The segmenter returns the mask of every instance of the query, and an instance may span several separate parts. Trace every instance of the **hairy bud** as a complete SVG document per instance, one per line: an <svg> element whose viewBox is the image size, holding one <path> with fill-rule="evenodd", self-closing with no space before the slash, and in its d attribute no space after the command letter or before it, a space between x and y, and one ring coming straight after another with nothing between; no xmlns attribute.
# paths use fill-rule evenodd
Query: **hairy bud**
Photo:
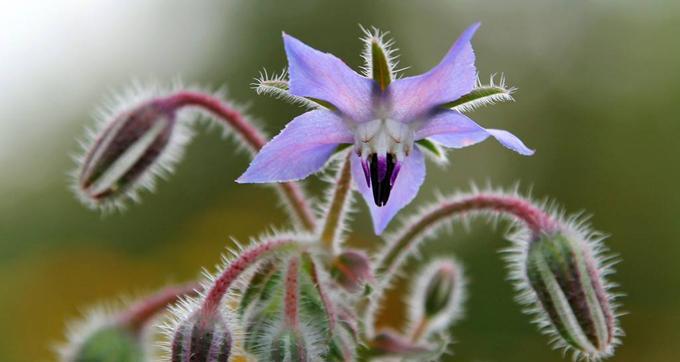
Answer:
<svg viewBox="0 0 680 362"><path fill-rule="evenodd" d="M338 255L332 263L331 275L336 281L336 282L349 291L354 292L358 291L366 281L372 280L373 276L369 258L362 252L354 250L348 250Z"/></svg>
<svg viewBox="0 0 680 362"><path fill-rule="evenodd" d="M462 304L464 300L464 289L465 283L462 266L452 259L440 259L432 262L423 269L419 278L415 279L414 291L410 300L411 312L410 318L413 323L413 339L417 340L437 330L445 329L458 319L462 312Z"/></svg>
<svg viewBox="0 0 680 362"><path fill-rule="evenodd" d="M232 336L227 324L224 320L217 315L208 316L199 312L193 316L178 324L172 341L171 350L171 360L174 362L225 362L229 360L232 348Z"/></svg>
<svg viewBox="0 0 680 362"><path fill-rule="evenodd" d="M83 203L94 208L118 206L128 199L136 199L138 190L143 187L152 188L155 176L169 172L180 151L176 148L183 146L187 139L185 130L177 130L177 104L169 97L156 97L130 108L108 116L102 122L103 128L94 135L92 142L87 146L78 171L75 191Z"/></svg>
<svg viewBox="0 0 680 362"><path fill-rule="evenodd" d="M129 329L114 323L109 324L105 324L93 329L81 337L81 339L73 349L67 350L62 354L62 360L68 362L83 362L112 361L144 361L146 356L144 344L139 335Z"/></svg>
<svg viewBox="0 0 680 362"><path fill-rule="evenodd" d="M424 311L425 316L431 318L445 312L456 300L461 292L460 268L452 261L446 260L432 265L433 273L425 276L429 277L429 281L426 286L423 297Z"/></svg>
<svg viewBox="0 0 680 362"><path fill-rule="evenodd" d="M612 355L619 331L611 302L613 298L610 294L604 276L607 272L607 268L602 266L598 252L601 247L593 247L598 241L590 240L583 231L566 226L555 231L543 234L533 241L526 243L522 265L526 285L520 285L524 290L522 297L526 303L531 304L539 317L538 322L548 333L557 337L557 346L574 350L576 355L595 360Z"/></svg>

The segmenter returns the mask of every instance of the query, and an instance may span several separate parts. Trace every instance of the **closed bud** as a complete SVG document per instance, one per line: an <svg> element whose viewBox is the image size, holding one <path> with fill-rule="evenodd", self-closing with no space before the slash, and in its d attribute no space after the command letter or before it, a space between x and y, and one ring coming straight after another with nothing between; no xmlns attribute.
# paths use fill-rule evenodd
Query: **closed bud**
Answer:
<svg viewBox="0 0 680 362"><path fill-rule="evenodd" d="M228 362L232 349L232 336L229 328L226 322L218 315L205 315L199 311L191 317L183 321L178 324L171 342L171 362Z"/></svg>
<svg viewBox="0 0 680 362"><path fill-rule="evenodd" d="M434 317L445 311L455 300L460 290L460 273L457 266L451 261L443 261L434 265L432 274L427 276L429 280L426 286L423 297L424 313L428 318Z"/></svg>
<svg viewBox="0 0 680 362"><path fill-rule="evenodd" d="M178 149L172 149L184 144L186 136L176 129L177 119L176 115L177 105L169 98L156 98L142 103L132 108L110 116L102 122L103 128L95 134L92 141L86 148L77 176L76 192L83 203L94 208L118 206L127 199L137 199L136 194L141 187L151 188L156 175L169 172L178 154Z"/></svg>
<svg viewBox="0 0 680 362"><path fill-rule="evenodd" d="M145 361L146 352L142 338L138 334L126 327L115 323L104 322L97 326L91 325L86 332L75 338L79 339L77 342L72 339L72 345L63 349L61 360L65 362L93 362L116 361L131 361L138 362Z"/></svg>
<svg viewBox="0 0 680 362"><path fill-rule="evenodd" d="M590 240L582 230L564 228L553 232L545 233L535 240L528 243L524 263L524 268L527 284L524 295L525 301L532 304L539 316L539 323L551 334L557 336L557 346L575 350L576 355L595 360L611 355L619 334L609 292L603 276L607 269L602 267L599 255L593 245L599 241Z"/></svg>
<svg viewBox="0 0 680 362"><path fill-rule="evenodd" d="M369 258L362 252L354 250L348 250L338 255L333 261L331 271L331 275L337 283L349 291L354 292L358 291L365 283L373 278L372 269Z"/></svg>
<svg viewBox="0 0 680 362"><path fill-rule="evenodd" d="M414 280L413 292L409 300L410 307L410 316L413 340L418 340L440 330L445 329L458 319L462 312L462 305L464 300L465 284L462 266L453 259L441 259L433 261L422 270L419 277Z"/></svg>

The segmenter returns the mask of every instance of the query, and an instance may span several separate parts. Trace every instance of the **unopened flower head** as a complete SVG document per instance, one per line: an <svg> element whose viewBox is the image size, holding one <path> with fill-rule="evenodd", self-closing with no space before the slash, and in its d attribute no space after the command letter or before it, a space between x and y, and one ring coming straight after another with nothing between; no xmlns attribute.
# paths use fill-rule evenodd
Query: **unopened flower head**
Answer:
<svg viewBox="0 0 680 362"><path fill-rule="evenodd" d="M529 311L536 315L539 326L548 334L555 337L555 347L573 350L576 358L583 358L589 360L598 360L612 355L621 333L617 320L611 287L604 277L611 272L610 265L604 265L602 255L601 237L594 235L584 226L572 220L566 221L560 220L560 225L555 230L544 233L534 240L518 244L516 254L512 257L514 268L512 277L518 281L518 288L522 291L520 301L530 306Z"/></svg>
<svg viewBox="0 0 680 362"><path fill-rule="evenodd" d="M80 158L73 188L83 203L90 207L108 209L122 206L128 199L137 200L139 190L143 188L152 189L155 182L155 177L168 174L182 153L184 144L188 141L190 133L178 118L178 106L171 98L164 96L162 91L154 90L146 90L140 91L135 89L132 96L123 96L110 111L102 111L99 117L99 129L91 133L89 142L84 143L85 154Z"/></svg>
<svg viewBox="0 0 680 362"><path fill-rule="evenodd" d="M290 79L288 91L292 96L318 102L320 107L295 118L282 132L265 146L238 181L244 183L280 182L301 179L321 169L341 144L353 145L352 168L354 181L370 208L376 233L380 234L395 214L415 197L425 177L425 163L418 142L425 140L450 148L460 148L476 144L491 136L507 147L523 155L533 154L518 138L506 131L484 128L452 108L453 102L470 93L476 85L477 79L471 40L479 24L474 24L463 33L438 65L421 75L397 79L392 54L380 36L366 37L366 59L370 78L357 74L338 58L310 47L290 35L284 34L284 44L288 60Z"/></svg>
<svg viewBox="0 0 680 362"><path fill-rule="evenodd" d="M180 323L177 327L171 343L171 360L179 362L227 362L231 356L233 343L231 331L226 322L218 315L213 315L208 317L199 312Z"/></svg>
<svg viewBox="0 0 680 362"><path fill-rule="evenodd" d="M117 322L114 313L100 309L96 309L88 313L84 320L73 323L69 328L68 342L60 348L60 360L66 362L100 361L109 360L144 361L148 353L143 337Z"/></svg>
<svg viewBox="0 0 680 362"><path fill-rule="evenodd" d="M331 275L336 282L346 289L352 292L358 291L364 284L373 278L372 271L372 267L370 263L370 259L362 252L354 250L348 250L336 256L332 264L331 271Z"/></svg>
<svg viewBox="0 0 680 362"><path fill-rule="evenodd" d="M425 267L414 282L414 290L409 303L411 307L411 323L421 323L413 327L427 330L417 331L417 335L447 328L461 316L463 303L465 298L465 280L462 267L459 263L452 259L440 259L432 262Z"/></svg>

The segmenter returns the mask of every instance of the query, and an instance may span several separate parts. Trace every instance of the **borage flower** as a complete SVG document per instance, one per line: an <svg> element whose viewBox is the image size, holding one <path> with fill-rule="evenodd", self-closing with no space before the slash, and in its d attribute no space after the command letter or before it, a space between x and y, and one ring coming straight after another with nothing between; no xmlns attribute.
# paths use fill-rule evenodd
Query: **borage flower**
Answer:
<svg viewBox="0 0 680 362"><path fill-rule="evenodd" d="M425 139L448 148L460 148L476 144L491 136L508 148L524 155L534 153L515 136L505 130L485 129L452 107L473 93L477 80L471 39L479 26L478 22L468 28L454 44L439 64L424 74L399 79L395 79L394 65L388 47L377 34L367 42L368 77L357 74L342 61L333 55L316 50L287 34L283 35L289 68L290 81L286 84L285 77L277 77L257 91L268 91L306 104L315 103L322 106L294 118L280 134L271 140L255 158L247 170L236 182L243 183L281 182L302 179L321 169L341 144L353 144L352 171L355 184L369 206L376 234L380 234L395 214L415 197L425 177L424 156L416 142Z"/></svg>

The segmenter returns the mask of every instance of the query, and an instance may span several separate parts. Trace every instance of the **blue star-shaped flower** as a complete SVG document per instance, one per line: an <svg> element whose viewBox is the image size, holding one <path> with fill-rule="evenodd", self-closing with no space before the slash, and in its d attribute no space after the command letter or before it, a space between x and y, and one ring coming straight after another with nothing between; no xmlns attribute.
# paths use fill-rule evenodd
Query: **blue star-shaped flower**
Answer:
<svg viewBox="0 0 680 362"><path fill-rule="evenodd" d="M471 92L475 86L477 78L471 39L479 26L479 22L468 28L454 44L439 64L424 74L383 82L357 74L336 56L313 49L289 35L283 34L290 75L289 94L320 102L328 107L307 112L295 118L259 152L247 170L237 181L241 183L281 182L302 179L321 169L340 144L353 144L353 153L351 157L353 177L357 188L363 196L370 208L376 234L380 234L398 211L412 201L424 180L425 174L424 156L416 142L426 138L445 147L460 148L476 144L491 136L508 148L524 155L533 154L517 137L504 130L485 129L461 113L444 106Z"/></svg>

